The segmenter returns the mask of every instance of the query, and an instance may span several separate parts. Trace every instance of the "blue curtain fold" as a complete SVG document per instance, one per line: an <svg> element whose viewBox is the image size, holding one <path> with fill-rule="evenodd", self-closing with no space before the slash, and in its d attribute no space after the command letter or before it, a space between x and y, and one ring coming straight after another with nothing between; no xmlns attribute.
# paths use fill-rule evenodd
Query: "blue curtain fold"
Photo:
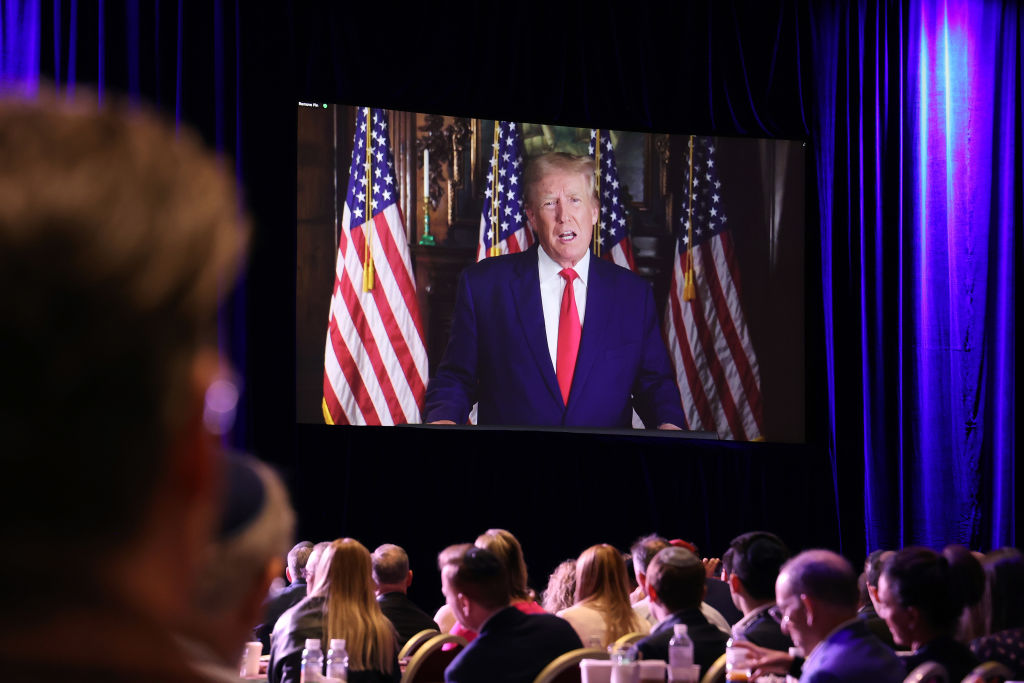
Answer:
<svg viewBox="0 0 1024 683"><path fill-rule="evenodd" d="M983 548L1015 543L1014 310L1021 218L1021 125L1020 14L1015 3L916 0L903 8L884 3L829 4L820 6L814 20L817 107L815 132L822 239L822 280L826 297L825 326L830 373L831 427L839 457L859 458L863 466L865 539L868 549L918 544L938 547L955 542ZM858 373L839 368L856 357Z"/></svg>

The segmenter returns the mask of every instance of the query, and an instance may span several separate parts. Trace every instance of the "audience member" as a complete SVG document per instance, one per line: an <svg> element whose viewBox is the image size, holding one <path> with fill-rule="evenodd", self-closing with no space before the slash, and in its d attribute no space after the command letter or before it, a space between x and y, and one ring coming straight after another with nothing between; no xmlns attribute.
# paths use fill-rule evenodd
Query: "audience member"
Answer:
<svg viewBox="0 0 1024 683"><path fill-rule="evenodd" d="M647 594L646 581L646 573L650 562L659 551L671 545L668 541L656 535L650 535L637 540L631 547L631 554L634 571L637 581L637 588L630 596L634 611L651 625L658 624L650 608L650 600ZM709 622L718 628L724 633L729 634L731 628L729 623L718 610L702 600L700 604L700 611ZM695 547L690 544L682 541L677 541L680 547Z"/></svg>
<svg viewBox="0 0 1024 683"><path fill-rule="evenodd" d="M980 561L969 549L962 545L953 544L945 547L941 553L949 563L951 583L959 587L964 601L964 607L959 617L954 636L960 642L966 644L979 637L987 635L989 619L988 608L984 600L986 588L986 577Z"/></svg>
<svg viewBox="0 0 1024 683"><path fill-rule="evenodd" d="M285 610L291 607L307 595L307 575L305 567L314 545L308 541L302 541L294 546L287 554L287 564L285 570L286 577L289 582L288 586L279 592L269 597L265 602L262 623L258 624L254 630L255 638L262 643L264 651L269 651L270 635L277 620Z"/></svg>
<svg viewBox="0 0 1024 683"><path fill-rule="evenodd" d="M527 568L520 543L509 531L502 529L489 529L477 538L474 545L479 548L487 549L497 556L504 566L509 583L510 601L513 606L527 614L544 614L544 609L535 601L533 591L527 587ZM476 633L464 626L460 621L452 626L450 632L471 641L476 637Z"/></svg>
<svg viewBox="0 0 1024 683"><path fill-rule="evenodd" d="M741 619L743 615L733 603L729 589L722 580L715 575L715 569L720 563L719 559L705 559L701 561L705 567L706 575L706 590L703 603L713 609L717 615L721 617L724 623L723 630L730 634L732 625ZM677 547L682 547L691 551L700 558L699 548L691 542L679 539L671 539L668 544ZM712 623L716 623L706 609L702 608L705 615Z"/></svg>
<svg viewBox="0 0 1024 683"><path fill-rule="evenodd" d="M897 644L912 648L913 652L904 659L908 672L925 661L934 661L943 665L951 680L961 680L978 664L977 660L966 645L955 640L954 633L964 604L962 589L951 581L949 562L939 553L927 548L911 547L897 552L886 561L879 582L879 614L887 623Z"/></svg>
<svg viewBox="0 0 1024 683"><path fill-rule="evenodd" d="M891 632L885 621L877 614L878 596L877 598L878 583L885 560L892 555L895 551L878 549L869 554L865 561L863 576L864 582L864 589L867 595L867 601L861 600L858 609L858 617L865 621L869 628L876 636L894 650L896 645Z"/></svg>
<svg viewBox="0 0 1024 683"><path fill-rule="evenodd" d="M1024 555L1015 548L1002 548L987 555L982 565L986 575L991 604L989 629L990 635L975 639L971 644L971 649L980 661L998 661L1010 668L1016 680L1024 678Z"/></svg>
<svg viewBox="0 0 1024 683"><path fill-rule="evenodd" d="M399 680L401 674L397 660L397 635L393 626L384 616L376 600L369 551L353 538L336 539L324 550L316 567L310 595L284 614L277 624L272 635L271 654L267 672L269 683L299 683L301 655L306 639L319 637L324 654L328 651L330 639L345 639L349 660L348 683L375 683Z"/></svg>
<svg viewBox="0 0 1024 683"><path fill-rule="evenodd" d="M484 548L460 546L457 552L450 553L442 572L442 587L447 603L464 629L480 634L456 656L444 674L447 683L519 683L533 680L548 663L563 653L581 647L582 643L571 626L564 620L550 614L527 614L512 606L511 584L505 563L494 553Z"/></svg>
<svg viewBox="0 0 1024 683"><path fill-rule="evenodd" d="M685 624L694 646L694 663L700 664L702 676L718 657L724 653L728 635L708 622L699 609L702 598L706 590L704 565L694 553L682 547L667 547L657 553L648 566L647 577L647 588L652 612L659 621L650 635L638 642L637 648L645 659L668 660L668 646L676 624Z"/></svg>
<svg viewBox="0 0 1024 683"><path fill-rule="evenodd" d="M317 573L324 553L331 545L331 542L323 541L315 544L312 549L306 563L307 591L307 596L312 595Z"/></svg>
<svg viewBox="0 0 1024 683"><path fill-rule="evenodd" d="M550 576L547 588L544 592L542 606L548 613L556 613L572 605L575 601L576 577L576 559L568 559L558 565Z"/></svg>
<svg viewBox="0 0 1024 683"><path fill-rule="evenodd" d="M743 639L768 648L785 651L793 645L791 639L782 633L780 624L767 613L775 604L775 583L781 567L789 557L789 551L783 542L775 535L765 531L752 531L732 539L723 564L728 585L734 602L744 615L733 627L732 632L737 639Z"/></svg>
<svg viewBox="0 0 1024 683"><path fill-rule="evenodd" d="M903 680L906 674L903 664L887 646L871 633L864 621L856 618L858 596L855 573L850 563L834 552L823 550L811 550L801 553L784 564L776 581L776 607L772 612L779 618L783 631L806 656L800 675L801 683L812 681L895 683ZM752 662L755 676L770 671L770 664L782 661L792 662L792 658L785 653L767 654L761 649L760 657Z"/></svg>
<svg viewBox="0 0 1024 683"><path fill-rule="evenodd" d="M450 633L458 623L453 612L446 602L435 613L434 620L438 625L442 633ZM456 544L445 548L438 555L438 572L442 571L446 565L453 561L453 558L460 557L471 544Z"/></svg>
<svg viewBox="0 0 1024 683"><path fill-rule="evenodd" d="M73 97L43 92L31 99L0 98L0 292L0 378L0 431L3 435L0 484L0 546L8 549L0 566L0 666L4 680L184 681L193 679L169 631L187 615L197 573L212 536L222 480L219 433L228 421L204 421L205 398L226 374L214 341L217 308L233 285L246 248L248 230L230 169L185 128L178 131L141 107L98 102L79 89ZM40 561L56 553L74 561Z"/></svg>
<svg viewBox="0 0 1024 683"><path fill-rule="evenodd" d="M271 469L254 459L234 457L228 460L228 485L217 537L208 552L193 599L194 612L179 627L180 638L190 664L209 681L237 683L239 678L239 661L243 646L248 639L252 623L260 618L267 589L274 577L281 573L283 553L292 539L295 518L284 484Z"/></svg>
<svg viewBox="0 0 1024 683"><path fill-rule="evenodd" d="M605 648L627 633L637 632L647 634L650 630L650 624L634 612L629 603L629 594L625 564L619 551L608 544L591 546L579 556L576 565L575 605L557 613L572 625L582 642L589 646Z"/></svg>
<svg viewBox="0 0 1024 683"><path fill-rule="evenodd" d="M422 610L408 598L407 591L413 580L413 573L410 568L408 555L403 548L392 544L385 544L377 547L372 556L373 579L376 585L377 601L384 615L394 625L398 635L399 649L415 634L428 629L438 629L438 625Z"/></svg>

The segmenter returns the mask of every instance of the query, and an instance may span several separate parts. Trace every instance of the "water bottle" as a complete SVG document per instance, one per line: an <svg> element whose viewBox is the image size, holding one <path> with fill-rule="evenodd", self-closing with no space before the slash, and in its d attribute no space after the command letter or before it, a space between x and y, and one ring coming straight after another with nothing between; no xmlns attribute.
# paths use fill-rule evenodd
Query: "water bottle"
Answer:
<svg viewBox="0 0 1024 683"><path fill-rule="evenodd" d="M323 661L323 654L320 639L316 638L311 638L305 640L305 648L302 653L301 664L300 683L318 683L322 681Z"/></svg>
<svg viewBox="0 0 1024 683"><path fill-rule="evenodd" d="M348 657L346 647L346 641L343 639L331 639L326 662L326 676L325 683L345 683L347 680L347 675Z"/></svg>
<svg viewBox="0 0 1024 683"><path fill-rule="evenodd" d="M692 666L694 662L694 650L692 640L688 637L686 624L675 624L673 631L673 636L669 642L669 673L671 681L691 681L692 677Z"/></svg>
<svg viewBox="0 0 1024 683"><path fill-rule="evenodd" d="M639 665L636 660L637 652L633 646L627 645L620 645L612 647L611 658L612 665L610 673L610 683L639 683Z"/></svg>

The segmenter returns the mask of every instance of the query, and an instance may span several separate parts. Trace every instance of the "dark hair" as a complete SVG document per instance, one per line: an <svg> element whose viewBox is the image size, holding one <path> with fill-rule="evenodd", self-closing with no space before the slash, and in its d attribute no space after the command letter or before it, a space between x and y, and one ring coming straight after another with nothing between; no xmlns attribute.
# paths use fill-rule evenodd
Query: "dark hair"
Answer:
<svg viewBox="0 0 1024 683"><path fill-rule="evenodd" d="M1024 556L1017 548L1005 547L989 553L985 558L982 565L988 580L991 593L991 633L1024 626Z"/></svg>
<svg viewBox="0 0 1024 683"><path fill-rule="evenodd" d="M882 572L884 561L892 552L884 549L877 549L869 554L865 560L865 570L866 585L877 588L879 578Z"/></svg>
<svg viewBox="0 0 1024 683"><path fill-rule="evenodd" d="M654 556L663 549L669 546L668 541L662 537L652 534L639 539L631 546L630 551L634 565L639 568L640 572L645 574L650 563Z"/></svg>
<svg viewBox="0 0 1024 683"><path fill-rule="evenodd" d="M915 607L926 622L936 630L951 633L964 607L963 592L951 580L950 566L945 557L931 549L920 547L909 547L897 552L886 560L883 573L896 600L902 607Z"/></svg>
<svg viewBox="0 0 1024 683"><path fill-rule="evenodd" d="M751 597L760 600L774 598L774 590L775 582L781 567L789 557L789 552L786 546L776 535L763 531L753 531L741 535L732 540L728 554L730 561L729 573L735 575L741 580L746 591Z"/></svg>
<svg viewBox="0 0 1024 683"><path fill-rule="evenodd" d="M490 610L508 605L511 598L507 571L504 564L496 554L486 549L470 546L462 555L451 558L447 566L455 568L449 578L453 587L473 601Z"/></svg>
<svg viewBox="0 0 1024 683"><path fill-rule="evenodd" d="M951 583L960 589L965 605L972 606L981 601L985 590L985 574L981 564L968 548L962 545L948 545L943 549L942 554L949 563Z"/></svg>
<svg viewBox="0 0 1024 683"><path fill-rule="evenodd" d="M685 609L698 607L703 597L706 576L704 567L700 559L692 552L684 548L671 546L662 550L652 559L648 569L647 582L657 595L659 602L673 613Z"/></svg>

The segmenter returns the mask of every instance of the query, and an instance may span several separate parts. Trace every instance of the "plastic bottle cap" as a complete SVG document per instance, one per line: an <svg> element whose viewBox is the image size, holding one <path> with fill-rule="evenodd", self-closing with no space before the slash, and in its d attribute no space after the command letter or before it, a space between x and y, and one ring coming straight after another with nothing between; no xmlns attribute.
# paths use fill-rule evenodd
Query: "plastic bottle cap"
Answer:
<svg viewBox="0 0 1024 683"><path fill-rule="evenodd" d="M320 639L316 638L310 638L305 640L305 648L309 650L321 648L321 643Z"/></svg>
<svg viewBox="0 0 1024 683"><path fill-rule="evenodd" d="M675 624L673 628L674 635L683 635L687 634L688 628L686 624Z"/></svg>
<svg viewBox="0 0 1024 683"><path fill-rule="evenodd" d="M334 650L338 650L345 649L346 645L345 639L335 639L330 639L330 649Z"/></svg>

